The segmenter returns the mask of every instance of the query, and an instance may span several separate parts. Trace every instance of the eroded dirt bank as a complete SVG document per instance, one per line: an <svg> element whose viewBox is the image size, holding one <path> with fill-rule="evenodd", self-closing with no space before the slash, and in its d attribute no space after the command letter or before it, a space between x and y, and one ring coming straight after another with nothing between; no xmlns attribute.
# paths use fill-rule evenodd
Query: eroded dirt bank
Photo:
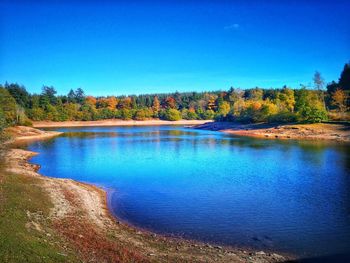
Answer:
<svg viewBox="0 0 350 263"><path fill-rule="evenodd" d="M287 259L281 255L261 251L257 252L247 250L228 248L161 236L134 228L118 221L110 214L107 208L106 193L97 187L67 179L59 179L42 176L37 172L38 166L28 163L29 159L37 153L19 149L9 149L5 155L6 164L8 172L15 173L38 178L40 183L34 187L40 187L45 190L53 205L50 212L50 222L57 233L66 241L68 245L74 248L83 261L88 262L262 262L283 262ZM36 227L34 229L40 229L40 221L36 221L34 215L28 214L28 222ZM23 141L23 138L18 140L18 135L16 141Z"/></svg>

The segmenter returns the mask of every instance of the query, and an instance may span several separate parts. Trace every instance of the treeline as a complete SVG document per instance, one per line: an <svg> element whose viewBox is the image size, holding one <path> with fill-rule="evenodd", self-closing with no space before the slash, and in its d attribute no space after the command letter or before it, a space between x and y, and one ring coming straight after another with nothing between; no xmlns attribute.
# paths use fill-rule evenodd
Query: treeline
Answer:
<svg viewBox="0 0 350 263"><path fill-rule="evenodd" d="M8 84L0 85L0 128L9 125L30 125L31 120L65 121L74 120L84 121L105 119L142 120L157 118L174 121L181 119L215 119L219 121L260 122L320 122L330 118L346 119L348 115L349 105L350 79L350 64L346 64L338 82L332 82L325 87L324 81L320 73L316 72L313 79L314 87L302 87L298 89L293 89L286 87L279 89L263 89L257 88L244 90L231 88L227 91L203 92L177 92L169 94L157 94L122 96L114 96L100 97L86 96L82 89L72 90L66 95L58 95L54 87L44 86L41 94L29 94L25 87L17 84Z"/></svg>

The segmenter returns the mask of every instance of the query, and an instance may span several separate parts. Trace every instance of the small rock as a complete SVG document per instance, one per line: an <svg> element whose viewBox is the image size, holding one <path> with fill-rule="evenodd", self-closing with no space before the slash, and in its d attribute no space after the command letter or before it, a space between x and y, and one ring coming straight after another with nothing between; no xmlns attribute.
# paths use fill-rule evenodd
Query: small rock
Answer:
<svg viewBox="0 0 350 263"><path fill-rule="evenodd" d="M263 255L267 254L263 251L259 251L259 252L254 253L257 255Z"/></svg>
<svg viewBox="0 0 350 263"><path fill-rule="evenodd" d="M284 257L278 254L274 253L273 252L272 257L273 257L277 259L283 259Z"/></svg>
<svg viewBox="0 0 350 263"><path fill-rule="evenodd" d="M215 246L216 249L222 249L222 247L220 246Z"/></svg>

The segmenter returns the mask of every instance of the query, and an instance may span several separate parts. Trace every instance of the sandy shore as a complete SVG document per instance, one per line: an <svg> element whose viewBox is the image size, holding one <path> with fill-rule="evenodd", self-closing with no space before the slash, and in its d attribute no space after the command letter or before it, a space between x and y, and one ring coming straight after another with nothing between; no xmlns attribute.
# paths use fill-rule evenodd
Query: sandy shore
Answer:
<svg viewBox="0 0 350 263"><path fill-rule="evenodd" d="M15 127L11 127L6 129L6 132L11 136L11 140L8 142L22 142L34 140L42 140L51 138L59 135L63 133L62 132L52 131L44 131L37 129L29 127L23 126L17 126Z"/></svg>
<svg viewBox="0 0 350 263"><path fill-rule="evenodd" d="M39 186L45 190L53 205L50 214L50 218L55 229L69 244L73 245L82 257L83 261L94 262L130 262L131 257L133 262L257 262L261 263L268 262L284 262L287 258L277 254L260 251L256 252L250 250L236 249L226 247L216 246L174 238L165 237L137 229L126 224L120 222L111 215L107 207L106 192L97 187L67 179L48 178L37 173L39 166L28 163L29 159L37 153L19 149L9 149L5 155L7 170L11 172L39 178L41 182ZM16 141L22 141L30 135L23 134L18 136ZM35 223L37 228L39 223Z"/></svg>
<svg viewBox="0 0 350 263"><path fill-rule="evenodd" d="M33 127L39 128L62 127L76 127L99 126L149 126L154 125L152 126L165 125L183 125L187 126L205 124L203 123L212 122L209 120L184 120L174 121L156 120L158 119L141 121L130 120L128 121L124 120L108 119L110 120L87 121L65 121L61 122L41 121L37 121L33 122Z"/></svg>
<svg viewBox="0 0 350 263"><path fill-rule="evenodd" d="M261 138L276 139L292 139L323 140L329 140L343 142L350 142L350 125L342 124L327 124L323 123L313 124L262 124L264 123L256 124L243 124L227 122L210 122L196 126L195 128L220 131L241 136L245 136Z"/></svg>

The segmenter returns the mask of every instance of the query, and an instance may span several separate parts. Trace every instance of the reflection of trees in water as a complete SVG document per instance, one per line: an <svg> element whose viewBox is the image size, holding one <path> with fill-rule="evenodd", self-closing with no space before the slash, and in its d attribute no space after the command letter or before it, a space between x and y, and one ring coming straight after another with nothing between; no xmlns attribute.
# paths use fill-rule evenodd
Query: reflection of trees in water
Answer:
<svg viewBox="0 0 350 263"><path fill-rule="evenodd" d="M307 161L312 165L323 166L325 162L334 162L343 167L348 171L350 170L350 146L333 142L321 141L307 141L262 139L231 135L220 133L209 133L201 131L186 130L182 128L166 129L159 128L154 130L145 130L137 131L133 130L111 131L69 131L55 138L32 143L32 145L41 147L50 148L55 152L55 143L60 144L63 137L69 139L65 143L65 149L61 149L61 155L65 150L71 154L79 154L81 157L86 155L86 147L92 152L99 146L95 139L102 138L119 138L122 140L111 140L110 143L117 147L118 142L128 143L150 143L150 147L156 147L160 149L162 143L169 143L170 150L180 155L182 145L192 146L194 152L198 151L200 145L206 145L208 149L217 147L218 145L222 145L230 147L232 151L251 149L259 151L264 151L268 149L281 153L286 163L295 158L300 158ZM265 153L261 152L259 155Z"/></svg>
<svg viewBox="0 0 350 263"><path fill-rule="evenodd" d="M323 141L298 141L294 143L296 144L300 150L301 158L308 161L313 164L321 166L328 162L338 162L340 166L345 166L345 167L349 165L349 160L346 160L350 153L348 147L344 145L338 143Z"/></svg>

